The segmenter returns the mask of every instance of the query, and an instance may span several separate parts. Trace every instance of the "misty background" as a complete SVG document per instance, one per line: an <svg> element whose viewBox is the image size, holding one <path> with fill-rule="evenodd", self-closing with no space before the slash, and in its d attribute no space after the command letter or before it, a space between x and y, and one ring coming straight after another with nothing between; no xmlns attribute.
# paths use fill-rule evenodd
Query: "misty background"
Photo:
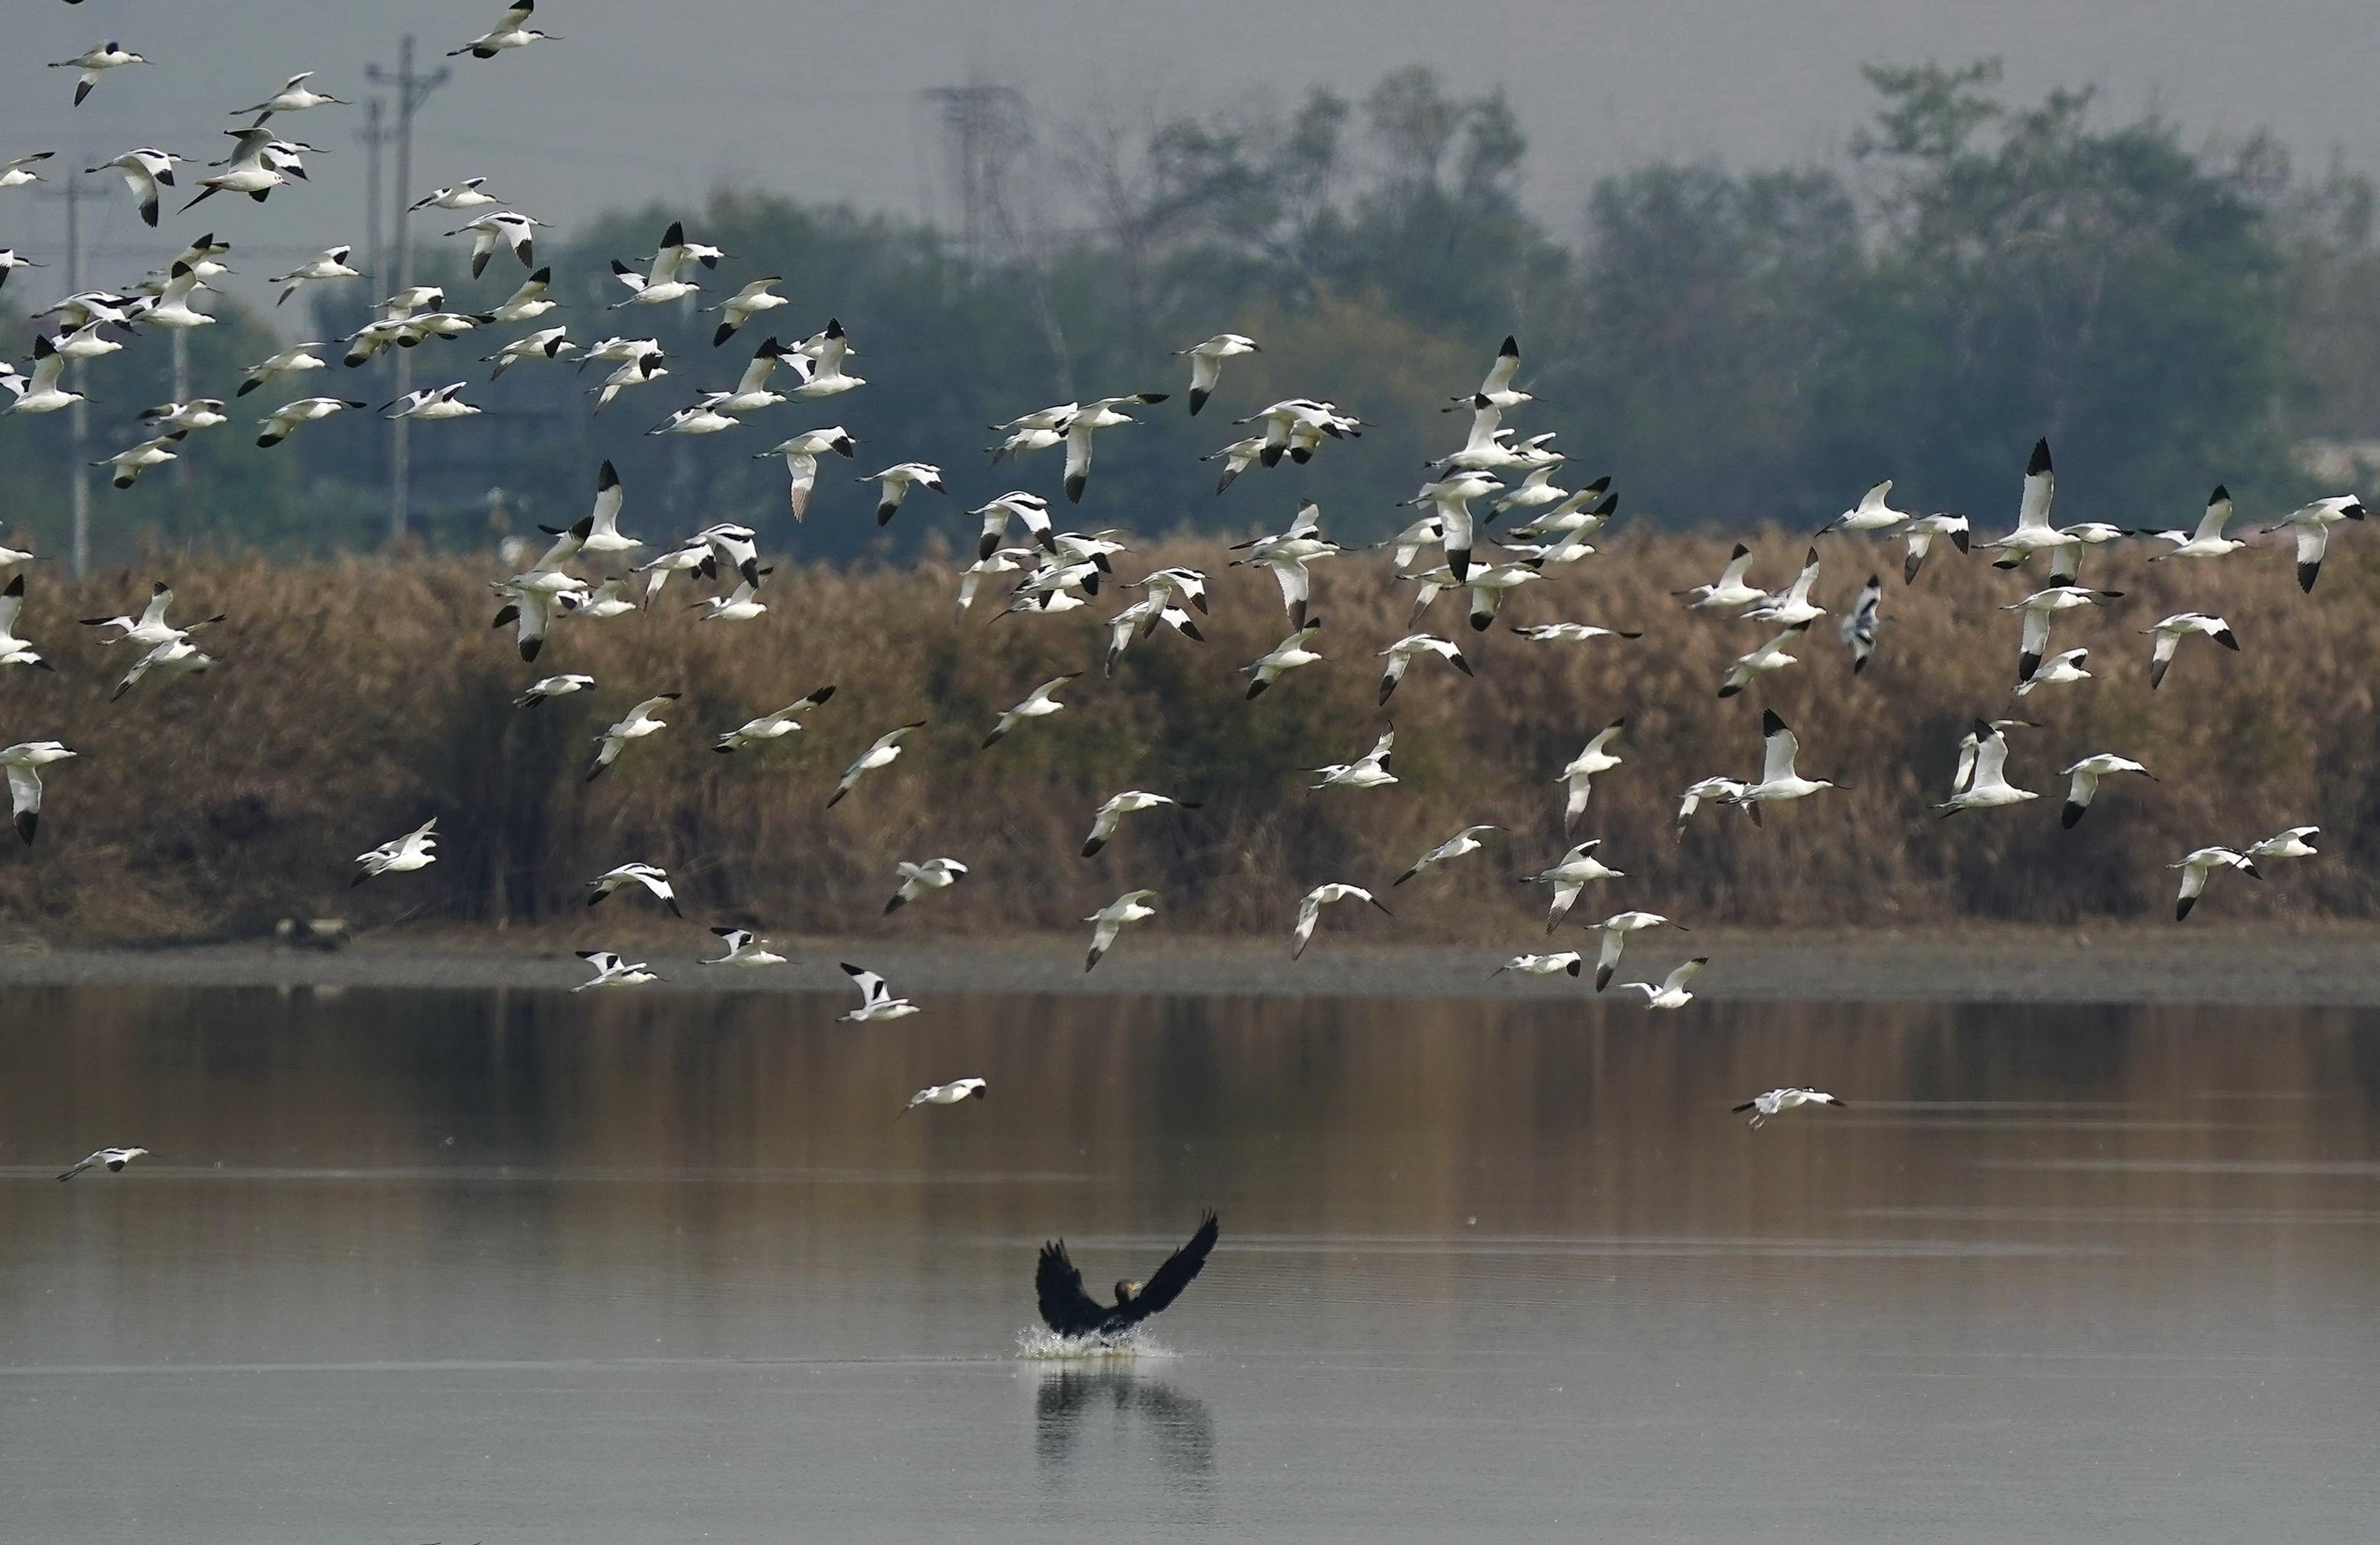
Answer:
<svg viewBox="0 0 2380 1545"><path fill-rule="evenodd" d="M413 30L426 67L453 65L417 121L411 195L471 176L552 227L539 243L576 340L657 329L611 313L610 259L644 260L671 217L738 256L705 280L709 302L769 272L795 301L717 352L691 310L657 318L673 372L591 420L575 371L523 366L490 388L480 359L523 326L418 350L416 383L469 379L485 418L416 430L411 527L453 544L575 513L602 456L619 460L649 541L724 514L782 520L782 466L751 456L794 431L841 419L863 439L860 465L829 469L797 551L817 557L893 551L966 523L928 500L879 537L842 474L915 457L946 464L960 505L1014 485L1055 493L1056 456L988 469L984 424L1062 398L1184 386L1171 351L1225 328L1266 341L1195 422L1172 408L1107 437L1080 524L1153 528L1270 523L1308 494L1351 536L1378 530L1461 422L1435 415L1517 330L1540 403L1517 417L1525 432L1560 430L1572 483L1609 472L1627 513L1677 525L1817 522L1888 475L1903 507L1971 507L1986 527L2010 517L2025 448L2049 434L2077 517L2186 525L2211 482L2228 481L2252 516L2369 470L2380 317L2369 175L2380 167L2379 38L2360 6L2304 3L2253 14L2211 5L1965 7L1500 5L1135 7L1070 4L808 9L735 0L693 8L556 0L537 19L565 41L486 62L440 57L493 20L493 3L354 6L109 0L19 10L0 157L55 148L49 183L0 193L0 242L44 262L0 290L14 359L30 354L23 316L66 291L61 182L136 143L213 159L216 132L298 68L358 100ZM204 230L234 243L215 326L191 338L191 389L229 398L238 368L285 340L351 331L395 279L368 262L362 106L276 120L327 152L264 206L223 198L147 231L114 174L83 179L84 285L125 286ZM258 452L251 420L290 396L388 397L388 366L275 382L131 493L95 487L93 545L104 559L152 540L337 546L384 539L387 430L355 414ZM823 405L783 407L698 444L641 432L698 391L729 385L761 336L805 336L835 316L873 386ZM1376 427L1301 469L1253 473L1219 499L1200 457L1234 437L1229 420L1290 394L1333 397ZM0 422L12 520L60 547L72 460L67 415ZM171 386L162 341L87 366L92 458L140 438L135 414ZM504 256L469 285L452 213L412 217L421 277L451 279L455 309L492 306L522 275ZM263 279L341 241L374 278L310 291L275 311ZM112 74L75 110L68 72L41 70L105 34L158 61Z"/></svg>

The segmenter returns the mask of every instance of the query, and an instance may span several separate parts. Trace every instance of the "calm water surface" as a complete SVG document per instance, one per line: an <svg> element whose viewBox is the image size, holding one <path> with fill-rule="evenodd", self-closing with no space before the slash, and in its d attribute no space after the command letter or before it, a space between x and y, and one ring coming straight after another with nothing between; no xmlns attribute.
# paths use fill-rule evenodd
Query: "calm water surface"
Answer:
<svg viewBox="0 0 2380 1545"><path fill-rule="evenodd" d="M890 1028L834 1025L844 999L13 991L0 1045L0 1539L49 1545L919 1540L2370 1540L2380 1522L2380 1022L2358 1013L1696 1006L1678 1016L1549 1000L1478 1003L946 999ZM1223 1246L1157 1332L1166 1354L1103 1369L1020 1360L1035 1248L1062 1232L1094 1283L1147 1273L1213 1206ZM1730 1102L1794 1081L1853 1101L1749 1131ZM124 1178L53 1183L52 1171L102 1143L144 1143L159 1155ZM913 1088L978 1074L990 1101L891 1120Z"/></svg>

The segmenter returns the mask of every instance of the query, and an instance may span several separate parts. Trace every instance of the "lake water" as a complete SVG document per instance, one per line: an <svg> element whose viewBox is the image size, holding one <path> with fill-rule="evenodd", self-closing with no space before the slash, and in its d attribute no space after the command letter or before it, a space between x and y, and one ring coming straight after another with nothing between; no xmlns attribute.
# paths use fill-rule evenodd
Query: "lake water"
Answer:
<svg viewBox="0 0 2380 1545"><path fill-rule="evenodd" d="M30 1545L930 1540L2365 1541L2380 1524L2380 1020L2350 1012L1697 1005L1675 1016L1558 998L1481 1002L943 999L894 1026L838 1026L833 998L11 991L0 1040L0 1538ZM1148 1273L1214 1207L1224 1234L1207 1272L1154 1327L1166 1354L1099 1368L1020 1360L1036 1248L1063 1233L1094 1284ZM1770 1086L1808 1082L1852 1102L1751 1129L1727 1107ZM126 1177L51 1181L62 1162L117 1142L158 1150ZM990 1099L892 1120L915 1087L979 1074Z"/></svg>

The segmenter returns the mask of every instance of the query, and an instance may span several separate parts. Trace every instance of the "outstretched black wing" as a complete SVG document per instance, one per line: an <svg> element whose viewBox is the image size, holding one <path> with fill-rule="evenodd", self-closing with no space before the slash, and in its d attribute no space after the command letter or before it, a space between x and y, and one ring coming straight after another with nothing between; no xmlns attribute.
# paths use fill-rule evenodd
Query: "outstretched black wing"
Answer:
<svg viewBox="0 0 2380 1545"><path fill-rule="evenodd" d="M1060 1335L1079 1336L1099 1331L1111 1310L1085 1295L1080 1270L1072 1263L1062 1240L1046 1243L1040 1252L1035 1279L1038 1311L1050 1329Z"/></svg>
<svg viewBox="0 0 2380 1545"><path fill-rule="evenodd" d="M1140 1293L1113 1312L1123 1326L1135 1323L1168 1308L1201 1271L1219 1236L1219 1219L1211 1211L1189 1242L1167 1259L1148 1280Z"/></svg>

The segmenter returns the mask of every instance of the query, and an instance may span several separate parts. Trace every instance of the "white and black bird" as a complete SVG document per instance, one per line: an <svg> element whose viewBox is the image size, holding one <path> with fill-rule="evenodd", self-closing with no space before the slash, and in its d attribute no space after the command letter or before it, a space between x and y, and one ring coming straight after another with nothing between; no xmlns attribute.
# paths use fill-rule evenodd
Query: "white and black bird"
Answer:
<svg viewBox="0 0 2380 1545"><path fill-rule="evenodd" d="M248 395L281 376L326 369L326 362L311 351L328 347L321 342L306 342L281 347L264 359L241 370L242 381L235 394L236 397Z"/></svg>
<svg viewBox="0 0 2380 1545"><path fill-rule="evenodd" d="M160 404L143 410L140 417L156 432L194 432L219 426L229 421L223 399L195 398L188 401Z"/></svg>
<svg viewBox="0 0 2380 1545"><path fill-rule="evenodd" d="M797 433L766 451L756 453L754 460L783 456L789 471L791 512L796 521L804 519L816 485L819 456L831 453L848 458L853 457L857 442L844 426L838 425Z"/></svg>
<svg viewBox="0 0 2380 1545"><path fill-rule="evenodd" d="M8 275L18 268L42 268L49 266L24 256L13 249L0 249L0 287L5 287Z"/></svg>
<svg viewBox="0 0 2380 1545"><path fill-rule="evenodd" d="M589 893L587 906L593 907L625 886L638 885L667 906L673 915L683 918L684 914L665 870L648 863L631 862L620 865L586 882Z"/></svg>
<svg viewBox="0 0 2380 1545"><path fill-rule="evenodd" d="M1767 599L1767 591L1746 582L1744 576L1754 556L1746 545L1738 542L1732 550L1729 562L1716 582L1671 592L1679 598L1691 598L1687 603L1693 609L1730 610L1752 605Z"/></svg>
<svg viewBox="0 0 2380 1545"><path fill-rule="evenodd" d="M1595 990L1600 993L1609 985L1624 948L1627 937L1635 932L1664 927L1674 928L1681 931L1690 931L1686 926L1662 915L1638 910L1631 910L1612 915L1590 928L1601 936L1594 983Z"/></svg>
<svg viewBox="0 0 2380 1545"><path fill-rule="evenodd" d="M905 998L894 997L886 979L880 975L847 963L838 963L860 991L863 999L861 1007L840 1016L841 1020L854 1022L879 1022L905 1017L919 1012L918 1005Z"/></svg>
<svg viewBox="0 0 2380 1545"><path fill-rule="evenodd" d="M29 845L34 841L43 803L43 784L39 769L79 754L55 739L18 743L0 750L0 769L6 770L15 828L21 840Z"/></svg>
<svg viewBox="0 0 2380 1545"><path fill-rule="evenodd" d="M1836 530L1864 532L1889 530L1902 526L1913 517L1909 513L1892 508L1888 501L1895 481L1888 479L1871 486L1854 507L1839 515L1819 529L1814 535L1824 535Z"/></svg>
<svg viewBox="0 0 2380 1545"><path fill-rule="evenodd" d="M1199 803L1140 790L1127 790L1106 800L1096 812L1093 825L1081 849L1081 857L1088 858L1099 853L1114 835L1123 816L1167 807L1187 809L1200 809Z"/></svg>
<svg viewBox="0 0 2380 1545"><path fill-rule="evenodd" d="M258 115L256 121L260 126L275 115L307 111L323 105L352 105L350 101L314 90L306 84L317 72L309 70L289 77L282 88L262 103L235 111L232 116Z"/></svg>
<svg viewBox="0 0 2380 1545"><path fill-rule="evenodd" d="M1001 714L990 733L981 743L982 748L989 748L1003 738L1021 724L1062 712L1066 705L1056 700L1055 693L1082 675L1081 671L1065 674L1037 686L1023 700Z"/></svg>
<svg viewBox="0 0 2380 1545"><path fill-rule="evenodd" d="M472 177L453 185L438 189L409 205L408 213L430 208L457 211L496 203L498 200L484 191L486 177Z"/></svg>
<svg viewBox="0 0 2380 1545"><path fill-rule="evenodd" d="M534 0L516 0L503 14L490 31L455 49L448 51L449 57L466 55L480 59L492 59L502 52L526 47L540 42L560 41L557 37L528 26L534 11Z"/></svg>
<svg viewBox="0 0 2380 1545"><path fill-rule="evenodd" d="M1948 800L1934 807L1946 820L1965 809L1998 808L2030 801L2039 795L2007 783L2006 763L2010 749L2005 732L1992 723L1979 719L1973 723L1970 736L1973 744L1971 767L1962 749L1963 785Z"/></svg>
<svg viewBox="0 0 2380 1545"><path fill-rule="evenodd" d="M1766 595L1742 614L1743 619L1790 627L1807 625L1826 614L1826 609L1810 601L1810 592L1819 573L1820 560L1815 547L1808 549L1804 564L1791 584L1782 590Z"/></svg>
<svg viewBox="0 0 2380 1545"><path fill-rule="evenodd" d="M1728 699L1739 694L1757 676L1797 663L1799 658L1785 651L1806 633L1809 624L1804 622L1786 627L1755 650L1733 662L1718 692L1719 699Z"/></svg>
<svg viewBox="0 0 2380 1545"><path fill-rule="evenodd" d="M1501 829L1492 824L1477 824L1464 828L1418 858L1391 883L1398 887L1435 866L1483 850L1485 845L1479 839L1485 833Z"/></svg>
<svg viewBox="0 0 2380 1545"><path fill-rule="evenodd" d="M1386 661L1378 696L1378 703L1385 705L1407 673L1413 661L1424 654L1437 655L1467 676L1475 674L1458 645L1430 634L1415 633L1400 639L1379 652Z"/></svg>
<svg viewBox="0 0 2380 1545"><path fill-rule="evenodd" d="M946 494L941 468L931 464L919 462L903 462L856 481L879 484L880 491L875 521L880 528L888 525L914 487L925 487L939 494Z"/></svg>
<svg viewBox="0 0 2380 1545"><path fill-rule="evenodd" d="M41 164L54 158L56 152L43 151L0 162L0 190L44 180L37 169Z"/></svg>
<svg viewBox="0 0 2380 1545"><path fill-rule="evenodd" d="M712 745L715 752L729 754L803 731L800 717L831 700L836 689L832 683L779 710L747 722L737 728L716 736Z"/></svg>
<svg viewBox="0 0 2380 1545"><path fill-rule="evenodd" d="M704 308L705 313L719 312L722 319L714 332L712 342L714 347L722 347L754 316L790 304L789 298L772 293L772 286L783 282L782 275L770 275L748 283L735 294L716 306Z"/></svg>
<svg viewBox="0 0 2380 1545"><path fill-rule="evenodd" d="M2319 857L2319 852L2309 840L2320 832L2319 826L2305 825L2293 827L2252 844L2242 851L2242 856L2252 863L2263 859Z"/></svg>
<svg viewBox="0 0 2380 1545"><path fill-rule="evenodd" d="M2180 613L2165 618L2150 628L2142 631L2155 639L2150 667L2150 684L2153 690L2162 682L2183 637L2204 636L2233 651L2241 649L2229 625L2219 615L2199 613Z"/></svg>
<svg viewBox="0 0 2380 1545"><path fill-rule="evenodd" d="M1840 787L1831 781L1807 779L1800 775L1795 767L1799 748L1798 737L1773 710L1763 712L1764 755L1762 772L1757 782L1748 785L1730 802L1744 808L1758 825L1760 805L1801 799L1824 789Z"/></svg>
<svg viewBox="0 0 2380 1545"><path fill-rule="evenodd" d="M598 950L576 952L596 973L593 978L571 989L574 993L591 990L637 986L662 979L643 962L629 962L614 952Z"/></svg>
<svg viewBox="0 0 2380 1545"><path fill-rule="evenodd" d="M268 282L282 287L275 306L284 304L308 284L364 277L362 273L347 264L353 249L349 245L340 245L324 249L285 274L271 277Z"/></svg>
<svg viewBox="0 0 2380 1545"><path fill-rule="evenodd" d="M2204 893L2212 873L2235 868L2255 878L2262 878L2252 860L2237 851L2219 845L2211 845L2192 851L2179 862L2167 867L2181 872L2175 916L2178 922L2186 919Z"/></svg>
<svg viewBox="0 0 2380 1545"><path fill-rule="evenodd" d="M1610 749L1627 727L1627 719L1624 715L1609 723L1590 738L1579 754L1564 766L1555 782L1565 786L1564 830L1572 830L1588 805L1593 777L1622 764L1622 760Z"/></svg>
<svg viewBox="0 0 2380 1545"><path fill-rule="evenodd" d="M516 707L534 708L553 698L565 696L594 688L596 681L592 675L572 673L544 677L531 684L514 702Z"/></svg>
<svg viewBox="0 0 2380 1545"><path fill-rule="evenodd" d="M967 1077L946 1084L921 1089L914 1094L897 1117L896 1121L923 1105L956 1105L969 1101L988 1098L989 1083L981 1077Z"/></svg>
<svg viewBox="0 0 2380 1545"><path fill-rule="evenodd" d="M143 471L179 458L173 447L184 438L184 431L139 442L111 456L90 463L94 468L111 468L110 484L119 490L129 489L137 483Z"/></svg>
<svg viewBox="0 0 2380 1545"><path fill-rule="evenodd" d="M173 166L188 158L152 147L132 149L106 162L85 169L86 175L94 175L112 169L118 171L135 200L142 221L152 228L159 224L161 188L176 187Z"/></svg>
<svg viewBox="0 0 2380 1545"><path fill-rule="evenodd" d="M299 399L287 404L260 421L260 432L256 443L260 447L268 448L279 444L302 424L318 421L340 411L363 409L367 405L359 400L319 396Z"/></svg>
<svg viewBox="0 0 2380 1545"><path fill-rule="evenodd" d="M2123 591L2092 590L2072 586L2052 586L1999 609L2022 613L2017 680L2021 683L2029 680L2044 657L2053 619L2059 613L2122 598Z"/></svg>
<svg viewBox="0 0 2380 1545"><path fill-rule="evenodd" d="M1388 769L1397 734L1392 724L1378 737L1369 751L1354 762L1330 765L1304 770L1320 776L1321 782L1310 786L1317 791L1331 788L1374 788L1394 785L1399 781Z"/></svg>
<svg viewBox="0 0 2380 1545"><path fill-rule="evenodd" d="M1601 844L1601 839L1593 839L1572 845L1555 865L1535 874L1520 876L1522 882L1548 885L1552 894L1547 923L1547 933L1553 933L1587 884L1608 879L1624 877L1624 872L1603 864L1594 852Z"/></svg>
<svg viewBox="0 0 2380 1545"><path fill-rule="evenodd" d="M1969 517L1962 513L1942 512L1912 517L1902 530L1906 542L1903 570L1905 583L1912 583L1937 538L1948 538L1961 555L1971 550L1971 529Z"/></svg>
<svg viewBox="0 0 2380 1545"><path fill-rule="evenodd" d="M149 675L154 673L188 675L202 674L219 663L218 659L183 638L175 638L153 645L132 666L109 697L111 703L119 700Z"/></svg>
<svg viewBox="0 0 2380 1545"><path fill-rule="evenodd" d="M5 589L0 589L0 666L18 664L51 671L55 669L30 642L18 637L16 631L25 602L25 576L20 573L11 577Z"/></svg>
<svg viewBox="0 0 2380 1545"><path fill-rule="evenodd" d="M2090 651L2086 647L2065 651L2048 658L2036 667L2031 675L2012 689L2017 696L2027 696L2041 686L2066 685L2093 678L2091 673L2082 666Z"/></svg>
<svg viewBox="0 0 2380 1545"><path fill-rule="evenodd" d="M1682 792L1673 827L1673 840L1682 843L1686 822L1706 802L1731 805L1737 801L1746 785L1740 781L1718 776L1699 780Z"/></svg>
<svg viewBox="0 0 2380 1545"><path fill-rule="evenodd" d="M2131 759L2109 753L2099 753L2082 759L2062 771L2070 779L2069 790L2061 811L2061 826L2070 830L2077 824L2092 803L2104 778L2123 773L2136 773L2155 782L2159 780L2143 766Z"/></svg>
<svg viewBox="0 0 2380 1545"><path fill-rule="evenodd" d="M1240 670L1252 677L1246 695L1251 700L1264 693L1288 671L1322 662L1326 657L1306 648L1322 627L1321 618L1311 618L1265 655Z"/></svg>
<svg viewBox="0 0 2380 1545"><path fill-rule="evenodd" d="M462 401L459 395L469 383L459 381L443 386L418 390L382 406L380 415L388 420L409 419L429 421L442 421L478 414L483 411L480 408Z"/></svg>
<svg viewBox="0 0 2380 1545"><path fill-rule="evenodd" d="M910 902L929 894L952 887L970 873L968 866L953 858L939 857L918 863L901 861L896 864L897 889L882 909L888 916Z"/></svg>
<svg viewBox="0 0 2380 1545"><path fill-rule="evenodd" d="M446 233L449 237L470 234L473 242L469 263L469 272L474 279L481 276L491 258L501 248L509 249L525 269L534 269L534 231L546 224L519 212L501 211L479 215L455 230Z"/></svg>
<svg viewBox="0 0 2380 1545"><path fill-rule="evenodd" d="M362 884L366 880L389 874L418 871L435 862L436 839L434 833L438 818L434 816L411 832L357 857L354 861L360 869L351 882L351 888Z"/></svg>
<svg viewBox="0 0 2380 1545"><path fill-rule="evenodd" d="M567 339L567 326L556 326L539 331L507 343L493 355L482 358L482 361L494 364L490 380L499 379L513 364L534 359L553 359L577 349L578 346Z"/></svg>
<svg viewBox="0 0 2380 1545"><path fill-rule="evenodd" d="M63 387L61 378L66 360L49 337L37 335L34 341L34 369L30 378L9 371L0 374L0 386L13 395L13 399L0 413L32 416L55 412L85 399L84 394Z"/></svg>
<svg viewBox="0 0 2380 1545"><path fill-rule="evenodd" d="M96 1150L55 1177L60 1182L70 1181L85 1172L96 1169L111 1174L120 1174L134 1161L150 1155L151 1150L140 1147L112 1147Z"/></svg>
<svg viewBox="0 0 2380 1545"><path fill-rule="evenodd" d="M150 63L144 55L123 48L118 43L109 41L96 44L76 57L49 63L49 67L76 69L79 70L73 103L79 106L89 95L102 76L110 70L131 65Z"/></svg>
<svg viewBox="0 0 2380 1545"><path fill-rule="evenodd" d="M1315 888L1301 898L1293 933L1293 959L1301 957L1311 939L1323 906L1347 900L1360 900L1392 917L1392 913L1365 888L1342 882L1329 882Z"/></svg>
<svg viewBox="0 0 2380 1545"><path fill-rule="evenodd" d="M1093 939L1086 959L1085 973L1094 969L1114 943L1123 927L1156 916L1156 908L1148 904L1156 899L1158 893L1148 888L1128 892L1082 920L1093 924Z"/></svg>
<svg viewBox="0 0 2380 1545"><path fill-rule="evenodd" d="M1645 994L1647 1010L1676 1011L1694 1001L1694 995L1685 985L1706 966L1708 957L1694 957L1676 967L1658 984L1640 981L1622 982L1618 985L1621 991L1637 991Z"/></svg>
<svg viewBox="0 0 2380 1545"><path fill-rule="evenodd" d="M1999 552L1994 566L2007 570L2022 565L2034 553L2060 547L2068 540L2049 523L2055 497L2055 472L2046 438L2037 441L2029 456L2024 471L2017 526L2008 535L1979 544L1984 550Z"/></svg>
<svg viewBox="0 0 2380 1545"><path fill-rule="evenodd" d="M844 364L853 351L839 319L831 319L826 328L812 340L806 340L803 348L804 355L816 360L800 384L789 395L806 400L839 395L867 385L866 379L849 374Z"/></svg>
<svg viewBox="0 0 2380 1545"><path fill-rule="evenodd" d="M1082 405L1081 410L1056 427L1063 437L1066 453L1063 488L1069 503L1080 503L1093 458L1093 436L1097 431L1139 421L1119 410L1124 407L1161 403L1170 394L1140 393L1128 395L1101 399Z"/></svg>
<svg viewBox="0 0 2380 1545"><path fill-rule="evenodd" d="M2234 512L2233 502L2226 487L2218 484L2212 492L2199 524L2192 530L2142 531L2144 536L2172 543L2173 551L2155 555L2147 561L2155 563L2175 558L2217 558L2248 545L2245 541L2226 537L2224 531Z"/></svg>
<svg viewBox="0 0 2380 1545"><path fill-rule="evenodd" d="M2264 531L2268 535L2293 529L2296 544L2296 577L2301 591L2311 593L2326 551L2330 528L2344 520L2364 520L2366 512L2358 496L2341 495L2320 499L2299 508Z"/></svg>
<svg viewBox="0 0 2380 1545"><path fill-rule="evenodd" d="M681 696L676 692L668 692L644 700L596 737L598 751L586 781L592 782L617 760L625 746L635 740L649 736L667 727L666 722L658 716Z"/></svg>
<svg viewBox="0 0 2380 1545"><path fill-rule="evenodd" d="M610 267L616 280L629 291L629 298L614 304L611 309L664 304L699 292L699 282L680 276L690 261L682 223L673 222L665 232L661 244L646 270L640 272L615 259Z"/></svg>
<svg viewBox="0 0 2380 1545"><path fill-rule="evenodd" d="M1880 621L1880 608L1883 588L1879 575L1871 575L1858 594L1852 609L1840 624L1840 638L1852 655L1852 672L1855 676L1863 672L1875 652Z"/></svg>
<svg viewBox="0 0 2380 1545"><path fill-rule="evenodd" d="M786 964L784 957L768 949L766 941L743 929L721 926L710 930L724 944L727 953L718 957L705 957L698 963L707 966L721 966L745 969L754 969Z"/></svg>
<svg viewBox="0 0 2380 1545"><path fill-rule="evenodd" d="M1752 1113L1749 1125L1756 1129L1767 1120L1805 1105L1841 1107L1846 1103L1828 1092L1805 1088L1785 1088L1767 1091L1731 1108L1733 1113Z"/></svg>
<svg viewBox="0 0 2380 1545"><path fill-rule="evenodd" d="M1189 413L1194 417L1201 411L1219 383L1222 360L1262 350L1255 341L1242 335L1220 334L1186 349L1175 351L1176 358L1189 358L1193 371L1188 395Z"/></svg>
<svg viewBox="0 0 2380 1545"><path fill-rule="evenodd" d="M1583 960L1578 951L1564 951L1547 954L1525 953L1513 955L1490 972L1489 979L1506 972L1540 976L1548 976L1565 973L1573 978L1580 976L1583 968Z"/></svg>
<svg viewBox="0 0 2380 1545"><path fill-rule="evenodd" d="M826 804L831 809L847 796L866 773L890 765L901 756L904 748L901 743L905 736L929 723L921 720L900 725L878 737L847 768Z"/></svg>

